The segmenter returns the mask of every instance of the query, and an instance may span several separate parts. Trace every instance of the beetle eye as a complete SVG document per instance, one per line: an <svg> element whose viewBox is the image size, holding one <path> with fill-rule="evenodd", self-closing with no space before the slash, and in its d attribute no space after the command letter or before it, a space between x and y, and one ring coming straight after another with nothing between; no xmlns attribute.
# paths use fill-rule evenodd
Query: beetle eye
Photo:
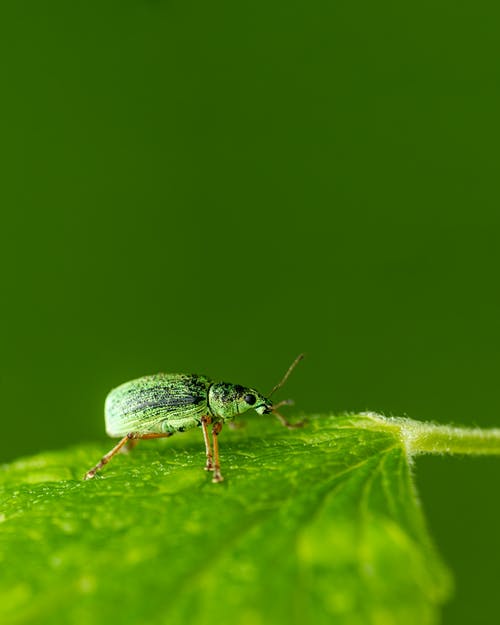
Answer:
<svg viewBox="0 0 500 625"><path fill-rule="evenodd" d="M253 405L256 403L256 399L255 395L251 394L248 394L244 396L244 401L249 405Z"/></svg>

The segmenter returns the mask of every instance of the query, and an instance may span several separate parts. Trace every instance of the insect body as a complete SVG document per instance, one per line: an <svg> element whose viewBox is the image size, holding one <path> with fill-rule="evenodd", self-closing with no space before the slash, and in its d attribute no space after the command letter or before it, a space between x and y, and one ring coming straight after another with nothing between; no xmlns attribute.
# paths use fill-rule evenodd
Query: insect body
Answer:
<svg viewBox="0 0 500 625"><path fill-rule="evenodd" d="M128 441L132 446L139 439L168 437L177 432L182 432L197 427L202 429L206 451L206 470L213 471L213 482L219 482L223 480L220 470L218 443L218 436L224 423L252 408L259 414L274 414L286 428L300 427L302 423L290 424L276 409L289 401L273 404L269 397L282 386L297 363L303 358L299 355L278 385L266 397L254 389L235 384L213 381L201 375L167 374L161 373L140 378L123 384L110 392L105 401L105 417L107 434L111 437L122 437L117 445L104 456L97 465L87 472L84 479L91 479ZM208 429L209 424L212 428L213 451L211 446Z"/></svg>

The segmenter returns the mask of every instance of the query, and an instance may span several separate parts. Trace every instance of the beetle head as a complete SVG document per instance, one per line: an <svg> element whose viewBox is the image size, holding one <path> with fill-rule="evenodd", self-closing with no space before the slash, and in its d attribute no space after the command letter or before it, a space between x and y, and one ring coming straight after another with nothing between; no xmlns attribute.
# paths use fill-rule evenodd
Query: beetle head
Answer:
<svg viewBox="0 0 500 625"><path fill-rule="evenodd" d="M294 425L290 424L276 409L283 405L289 405L293 403L291 400L285 400L278 403L274 404L270 398L278 389L282 387L297 364L303 359L304 355L300 354L294 361L278 384L273 388L268 397L266 397L254 389L224 382L212 384L209 390L208 397L208 401L210 409L213 415L224 420L232 419L238 415L243 413L252 408L259 414L272 414L278 418L282 424L288 427L300 427L302 423Z"/></svg>
<svg viewBox="0 0 500 625"><path fill-rule="evenodd" d="M221 382L213 384L210 388L208 400L211 411L214 415L223 419L231 419L245 412L250 409L253 409L260 414L267 414L271 412L273 408L272 402L254 389L228 383Z"/></svg>

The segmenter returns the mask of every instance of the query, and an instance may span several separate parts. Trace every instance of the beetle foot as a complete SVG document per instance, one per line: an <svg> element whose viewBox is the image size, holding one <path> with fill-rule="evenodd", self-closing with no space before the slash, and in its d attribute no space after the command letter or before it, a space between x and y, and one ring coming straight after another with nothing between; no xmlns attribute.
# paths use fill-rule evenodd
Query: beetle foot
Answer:
<svg viewBox="0 0 500 625"><path fill-rule="evenodd" d="M92 469L93 470L90 470L84 475L83 480L88 480L92 479L96 475L96 471Z"/></svg>
<svg viewBox="0 0 500 625"><path fill-rule="evenodd" d="M222 475L221 475L219 471L215 471L214 474L212 481L214 483L219 483L223 481L224 481L224 479Z"/></svg>

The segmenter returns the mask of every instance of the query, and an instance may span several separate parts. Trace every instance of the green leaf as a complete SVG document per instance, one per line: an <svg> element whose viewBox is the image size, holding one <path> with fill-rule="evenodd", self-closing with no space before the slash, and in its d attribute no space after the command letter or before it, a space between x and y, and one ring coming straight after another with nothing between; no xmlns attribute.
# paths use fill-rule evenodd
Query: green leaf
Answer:
<svg viewBox="0 0 500 625"><path fill-rule="evenodd" d="M369 415L312 417L305 428L288 432L268 417L249 419L246 429L232 432L225 430L220 437L222 468L227 481L214 485L203 471L204 449L200 432L187 433L162 441L145 441L132 453L116 457L94 480L83 482L81 477L112 445L90 445L35 456L4 467L0 474L0 622L13 625L18 623L92 625L109 623L258 625L303 624L423 624L437 622L439 607L450 594L451 580L429 537L412 481L409 452L447 451L435 441L459 439L432 426Z"/></svg>

